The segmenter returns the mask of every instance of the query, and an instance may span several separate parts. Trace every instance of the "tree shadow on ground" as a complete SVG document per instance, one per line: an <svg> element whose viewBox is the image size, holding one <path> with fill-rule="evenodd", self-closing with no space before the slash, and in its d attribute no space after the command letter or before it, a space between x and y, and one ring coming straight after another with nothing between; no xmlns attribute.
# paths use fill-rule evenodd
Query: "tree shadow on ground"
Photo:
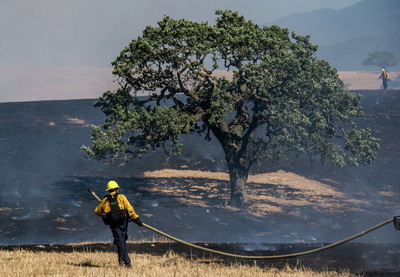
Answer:
<svg viewBox="0 0 400 277"><path fill-rule="evenodd" d="M121 186L120 193L126 194L135 203L140 206L149 205L156 207L161 206L167 208L174 208L185 207L190 208L225 209L232 212L243 212L256 217L263 217L269 214L280 213L288 214L293 210L306 209L310 212L318 213L327 212L343 212L350 211L354 208L348 200L342 197L330 194L318 194L312 191L304 190L287 186L268 183L248 183L249 205L244 209L238 209L227 205L229 198L229 181L221 180L210 178L196 178L186 177L182 178L122 177L116 179ZM54 185L66 191L63 195L74 198L81 196L82 192L89 188L94 189L101 199L107 193L104 189L109 179L103 177L75 176ZM88 193L85 198L90 197Z"/></svg>

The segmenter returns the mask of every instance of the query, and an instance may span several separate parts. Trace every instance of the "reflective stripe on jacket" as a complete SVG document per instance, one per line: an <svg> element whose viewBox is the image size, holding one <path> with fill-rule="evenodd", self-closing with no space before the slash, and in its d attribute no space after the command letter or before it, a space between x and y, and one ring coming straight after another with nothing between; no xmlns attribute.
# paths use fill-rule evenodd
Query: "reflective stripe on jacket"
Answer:
<svg viewBox="0 0 400 277"><path fill-rule="evenodd" d="M129 216L135 219L139 217L139 215L137 214L125 195L121 194L118 194L117 199L119 208L122 209L126 209L128 212ZM110 212L111 210L110 204L106 196L95 209L95 211L96 215L100 216L104 213ZM113 195L117 192L112 192L111 195Z"/></svg>

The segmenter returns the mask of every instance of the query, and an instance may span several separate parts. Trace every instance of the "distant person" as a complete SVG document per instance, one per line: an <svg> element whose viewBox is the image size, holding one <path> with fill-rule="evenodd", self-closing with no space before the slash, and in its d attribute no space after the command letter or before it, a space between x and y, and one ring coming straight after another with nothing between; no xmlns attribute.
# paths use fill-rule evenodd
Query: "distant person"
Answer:
<svg viewBox="0 0 400 277"><path fill-rule="evenodd" d="M128 238L127 232L128 230L128 222L132 221L140 226L144 225L125 195L118 193L119 185L114 181L109 181L106 188L109 194L105 196L98 206L96 207L95 212L98 216L102 216L104 223L110 227L114 239L113 242L117 247L118 257L118 261L121 266L125 266L131 269L131 261L126 246L126 242Z"/></svg>
<svg viewBox="0 0 400 277"><path fill-rule="evenodd" d="M388 85L389 76L388 72L384 69L382 69L382 73L379 78L380 79L382 79L383 88L386 89L387 89Z"/></svg>

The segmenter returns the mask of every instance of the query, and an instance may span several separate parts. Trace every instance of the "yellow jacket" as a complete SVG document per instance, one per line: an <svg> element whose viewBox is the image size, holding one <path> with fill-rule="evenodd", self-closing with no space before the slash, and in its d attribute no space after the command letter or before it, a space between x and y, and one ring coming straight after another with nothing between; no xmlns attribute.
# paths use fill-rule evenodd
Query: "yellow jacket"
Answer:
<svg viewBox="0 0 400 277"><path fill-rule="evenodd" d="M137 214L125 195L121 194L118 194L117 199L120 209L126 209L128 212L129 216L135 219L139 217L139 215ZM110 204L108 200L107 202L107 197L105 197L95 209L95 211L96 215L100 216L104 213L110 212L111 210ZM113 195L117 192L113 191L115 192L113 192L109 194Z"/></svg>

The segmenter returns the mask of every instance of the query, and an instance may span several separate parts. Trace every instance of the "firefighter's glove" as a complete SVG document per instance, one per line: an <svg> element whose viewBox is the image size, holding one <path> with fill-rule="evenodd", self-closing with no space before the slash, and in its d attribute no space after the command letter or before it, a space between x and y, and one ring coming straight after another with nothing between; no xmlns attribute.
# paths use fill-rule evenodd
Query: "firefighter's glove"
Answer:
<svg viewBox="0 0 400 277"><path fill-rule="evenodd" d="M139 226L143 226L143 224L140 218L138 217L139 218L133 219L131 220Z"/></svg>

